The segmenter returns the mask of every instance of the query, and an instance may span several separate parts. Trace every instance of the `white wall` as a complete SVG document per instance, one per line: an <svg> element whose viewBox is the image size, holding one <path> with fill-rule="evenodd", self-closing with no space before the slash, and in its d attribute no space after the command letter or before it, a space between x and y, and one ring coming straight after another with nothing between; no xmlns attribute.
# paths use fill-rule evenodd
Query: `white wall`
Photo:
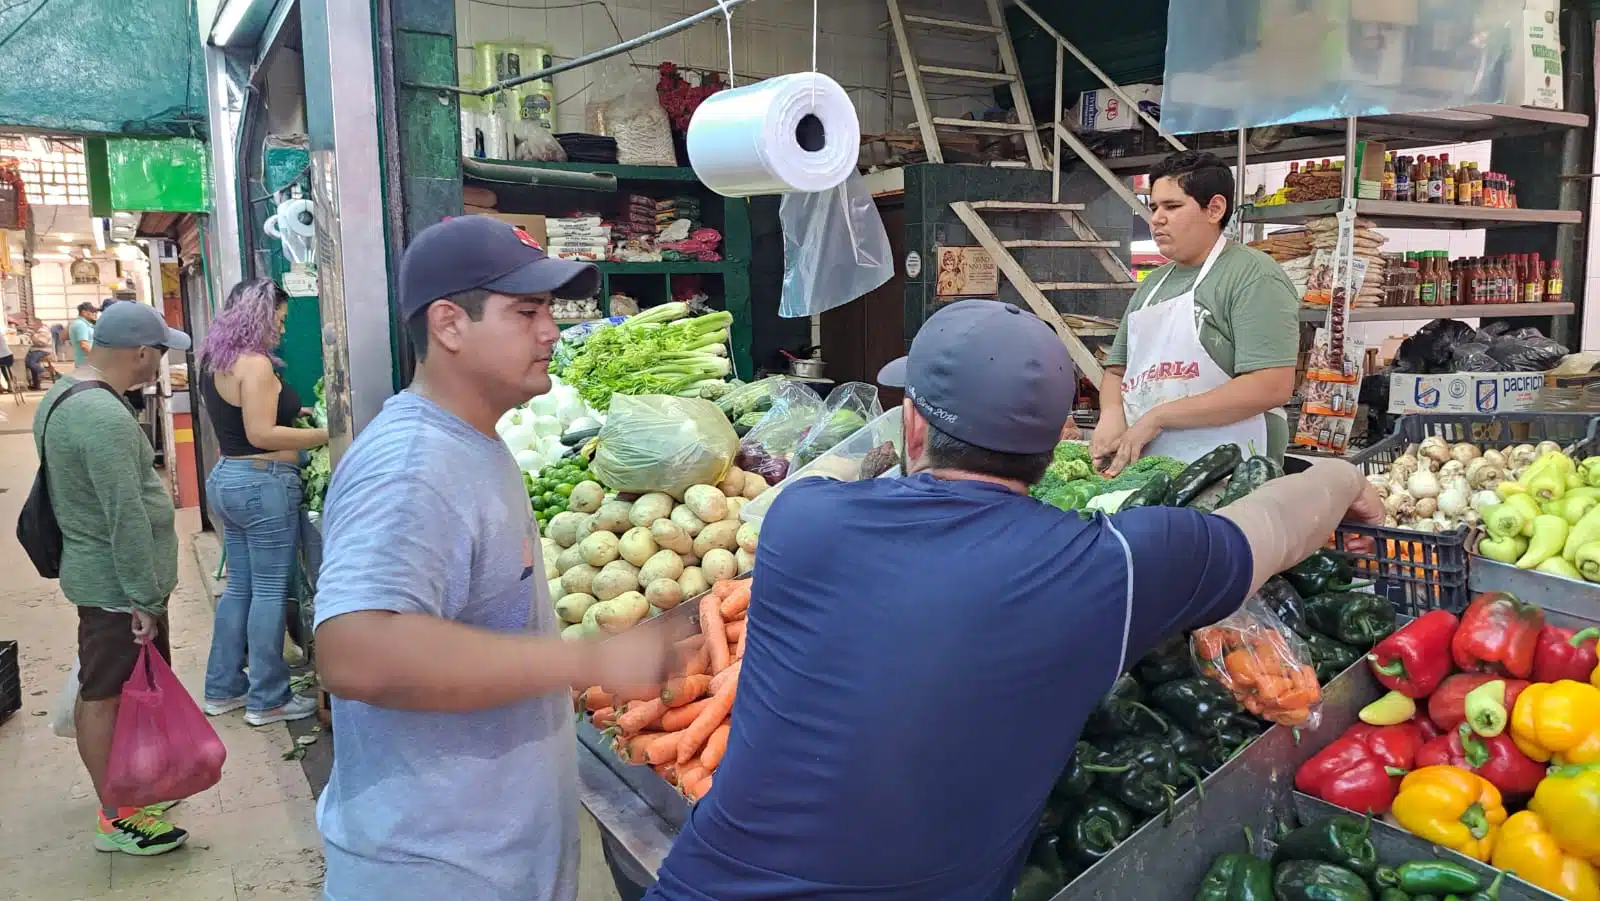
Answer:
<svg viewBox="0 0 1600 901"><path fill-rule="evenodd" d="M514 0L493 3L457 0L458 69L464 79L474 68L471 46L478 42L516 40L552 45L558 63L674 23L714 3L698 0ZM816 66L850 91L866 134L905 130L916 117L900 79L891 123L888 99L890 72L901 67L888 29L878 30L888 17L882 0L820 0L820 35ZM811 69L812 4L803 0L758 0L732 12L735 85L757 79ZM646 76L655 77L643 68L666 60L690 67L727 71L727 35L721 16L633 52L632 58ZM996 42L952 40L915 32L912 39L922 63L998 70ZM600 66L591 66L556 76L557 130L579 131ZM925 87L939 115L958 116L986 108L986 90L962 84L926 83ZM974 0L942 5L939 16L987 22L985 7Z"/></svg>

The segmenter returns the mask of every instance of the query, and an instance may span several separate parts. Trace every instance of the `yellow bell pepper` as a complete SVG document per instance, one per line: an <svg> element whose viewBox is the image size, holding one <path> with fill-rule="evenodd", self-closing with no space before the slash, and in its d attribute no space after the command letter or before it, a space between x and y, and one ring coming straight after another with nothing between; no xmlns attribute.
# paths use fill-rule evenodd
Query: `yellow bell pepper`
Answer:
<svg viewBox="0 0 1600 901"><path fill-rule="evenodd" d="M1587 860L1566 853L1547 829L1539 814L1526 810L1512 815L1499 830L1491 861L1494 867L1512 871L1519 877L1569 901L1600 901L1600 872Z"/></svg>
<svg viewBox="0 0 1600 901"><path fill-rule="evenodd" d="M1590 677L1590 681L1593 686L1600 689L1600 664L1597 664Z"/></svg>
<svg viewBox="0 0 1600 901"><path fill-rule="evenodd" d="M1555 766L1537 788L1527 808L1540 816L1552 836L1567 853L1594 861L1600 861L1600 764Z"/></svg>
<svg viewBox="0 0 1600 901"><path fill-rule="evenodd" d="M1507 819L1500 792L1486 780L1469 771L1449 766L1431 766L1415 770L1404 778L1391 810L1393 817L1404 828L1420 837L1481 861L1488 861L1493 851L1499 827Z"/></svg>
<svg viewBox="0 0 1600 901"><path fill-rule="evenodd" d="M1552 683L1534 683L1521 693L1512 712L1511 733L1517 747L1535 761L1544 762L1559 756L1561 763L1582 764L1600 761L1600 687L1569 680Z"/></svg>

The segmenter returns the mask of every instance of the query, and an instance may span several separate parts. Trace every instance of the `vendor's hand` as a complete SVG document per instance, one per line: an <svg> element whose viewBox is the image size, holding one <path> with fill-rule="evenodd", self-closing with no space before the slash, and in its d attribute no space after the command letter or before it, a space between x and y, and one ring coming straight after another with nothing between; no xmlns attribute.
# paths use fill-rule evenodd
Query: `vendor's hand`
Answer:
<svg viewBox="0 0 1600 901"><path fill-rule="evenodd" d="M1111 460L1102 472L1108 477L1114 477L1127 467L1139 459L1145 447L1159 435L1161 430L1152 415L1147 415L1126 430L1118 440Z"/></svg>
<svg viewBox="0 0 1600 901"><path fill-rule="evenodd" d="M1089 449L1091 458L1098 467L1105 468L1114 457L1121 439L1127 430L1125 425L1109 423L1103 417L1091 434Z"/></svg>
<svg viewBox="0 0 1600 901"><path fill-rule="evenodd" d="M1065 441L1070 440L1081 440L1082 433L1075 420L1069 416L1061 432L1059 440Z"/></svg>
<svg viewBox="0 0 1600 901"><path fill-rule="evenodd" d="M1381 497L1376 486L1363 478L1363 486L1355 501L1351 505L1345 518L1350 521L1372 525L1382 525L1385 519L1386 511ZM1357 554L1371 555L1376 553L1376 544L1373 538L1365 536L1348 536L1344 544L1344 550Z"/></svg>
<svg viewBox="0 0 1600 901"><path fill-rule="evenodd" d="M154 640L159 630L159 623L156 617L151 613L137 609L131 610L132 634L136 644L147 644Z"/></svg>

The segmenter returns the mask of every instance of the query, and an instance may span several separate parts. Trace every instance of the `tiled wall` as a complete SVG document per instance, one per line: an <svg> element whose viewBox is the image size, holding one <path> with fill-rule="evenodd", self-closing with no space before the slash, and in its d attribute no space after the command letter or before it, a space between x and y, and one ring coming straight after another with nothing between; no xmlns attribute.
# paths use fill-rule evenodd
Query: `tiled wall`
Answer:
<svg viewBox="0 0 1600 901"><path fill-rule="evenodd" d="M473 71L472 45L484 41L522 41L551 45L559 63L672 24L715 3L702 0L457 0L458 65L463 78ZM901 67L888 30L878 27L888 20L882 0L818 0L820 37L816 66L850 91L866 135L904 129L916 118L901 79L890 122L890 73ZM735 83L811 69L813 4L802 0L758 0L732 12ZM728 34L720 16L632 52L631 59L639 72L654 80L650 68L663 61L726 72L728 65ZM997 71L997 48L993 40L967 41L916 33L912 38L921 62ZM599 66L591 66L556 76L557 130L582 130L585 104L595 95ZM964 85L929 84L926 89L938 115L958 116L988 107L987 91ZM958 0L940 7L941 17L987 21L985 6L975 0ZM907 12L927 10L903 6Z"/></svg>

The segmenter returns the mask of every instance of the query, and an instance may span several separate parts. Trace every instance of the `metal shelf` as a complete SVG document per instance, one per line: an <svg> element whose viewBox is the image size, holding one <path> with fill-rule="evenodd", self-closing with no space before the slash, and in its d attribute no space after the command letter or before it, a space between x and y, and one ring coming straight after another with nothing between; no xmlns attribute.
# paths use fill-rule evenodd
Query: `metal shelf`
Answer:
<svg viewBox="0 0 1600 901"><path fill-rule="evenodd" d="M1413 228L1464 229L1556 224L1581 224L1584 215L1579 210L1508 209L1378 200L1356 200L1357 215L1373 220L1377 225ZM1241 210L1243 222L1298 224L1310 219L1336 215L1342 203L1339 199L1264 206L1248 206Z"/></svg>
<svg viewBox="0 0 1600 901"><path fill-rule="evenodd" d="M1585 114L1538 108L1493 104L1470 106L1440 111L1365 117L1358 120L1358 137L1385 142L1389 151L1530 135L1571 128L1587 128L1591 118ZM1247 156L1249 163L1292 161L1315 157L1343 156L1345 149L1344 120L1329 120L1295 124L1293 128L1326 132L1287 138L1267 148L1248 147ZM1168 154L1160 153L1102 159L1111 171L1145 173ZM1208 149L1225 162L1237 163L1237 143L1230 141L1227 145Z"/></svg>
<svg viewBox="0 0 1600 901"><path fill-rule="evenodd" d="M1352 307L1350 319L1354 322L1381 321L1414 321L1443 318L1462 318L1544 316L1571 315L1575 310L1575 304L1564 302L1550 303L1532 303L1391 307ZM1325 321L1328 311L1327 307L1301 307L1300 321L1316 323Z"/></svg>

